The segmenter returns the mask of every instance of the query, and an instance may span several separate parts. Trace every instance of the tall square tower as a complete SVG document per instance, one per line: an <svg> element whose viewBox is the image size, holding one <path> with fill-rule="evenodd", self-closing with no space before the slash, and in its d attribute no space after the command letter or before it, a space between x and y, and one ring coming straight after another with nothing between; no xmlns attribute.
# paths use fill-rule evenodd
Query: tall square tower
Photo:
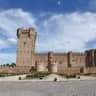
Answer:
<svg viewBox="0 0 96 96"><path fill-rule="evenodd" d="M36 33L34 28L25 29L21 28L18 28L17 31L17 52L16 65L19 66L33 66L35 61L34 60L35 47L36 35L38 33Z"/></svg>

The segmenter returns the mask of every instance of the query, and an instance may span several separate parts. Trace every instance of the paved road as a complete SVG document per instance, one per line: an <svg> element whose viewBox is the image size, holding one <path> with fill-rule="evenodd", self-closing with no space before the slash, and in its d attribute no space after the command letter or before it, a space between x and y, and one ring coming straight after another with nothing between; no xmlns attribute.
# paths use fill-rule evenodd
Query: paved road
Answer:
<svg viewBox="0 0 96 96"><path fill-rule="evenodd" d="M96 96L96 80L88 80L86 81L72 81L56 82L0 82L0 96Z"/></svg>

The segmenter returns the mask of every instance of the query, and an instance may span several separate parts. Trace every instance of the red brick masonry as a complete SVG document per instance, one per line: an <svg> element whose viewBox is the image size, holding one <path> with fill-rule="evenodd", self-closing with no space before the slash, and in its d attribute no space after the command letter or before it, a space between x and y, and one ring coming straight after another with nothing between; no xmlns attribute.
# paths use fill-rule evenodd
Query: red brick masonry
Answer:
<svg viewBox="0 0 96 96"><path fill-rule="evenodd" d="M80 73L80 69L82 68L75 68L77 67L72 68L74 67L70 68L66 68L58 67L58 73Z"/></svg>
<svg viewBox="0 0 96 96"><path fill-rule="evenodd" d="M28 73L33 70L34 70L32 67L28 66L18 66L12 67L4 66L0 66L0 73ZM69 68L64 68L59 66L58 69L58 73L81 73L82 72L86 74L87 73L96 73L96 68L92 67L88 68L84 67L86 68L75 67Z"/></svg>
<svg viewBox="0 0 96 96"><path fill-rule="evenodd" d="M18 66L12 67L4 66L0 66L0 72L3 73L26 73L30 72L32 68L29 66Z"/></svg>
<svg viewBox="0 0 96 96"><path fill-rule="evenodd" d="M83 68L85 74L90 73L96 73L96 67L92 67L88 68Z"/></svg>

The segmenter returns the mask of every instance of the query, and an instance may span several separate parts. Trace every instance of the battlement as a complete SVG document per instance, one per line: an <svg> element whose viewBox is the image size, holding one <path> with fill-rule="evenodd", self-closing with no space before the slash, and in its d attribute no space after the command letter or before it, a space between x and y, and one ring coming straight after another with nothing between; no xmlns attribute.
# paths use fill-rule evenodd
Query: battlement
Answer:
<svg viewBox="0 0 96 96"><path fill-rule="evenodd" d="M26 35L29 37L37 34L37 32L35 32L35 28L31 27L27 29L22 28L18 28L17 31L17 36L18 38L22 35L28 34Z"/></svg>

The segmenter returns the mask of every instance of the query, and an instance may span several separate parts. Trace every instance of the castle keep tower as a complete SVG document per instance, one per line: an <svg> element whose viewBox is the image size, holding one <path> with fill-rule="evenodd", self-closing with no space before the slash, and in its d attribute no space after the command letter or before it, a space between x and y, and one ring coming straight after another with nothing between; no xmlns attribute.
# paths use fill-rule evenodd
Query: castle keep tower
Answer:
<svg viewBox="0 0 96 96"><path fill-rule="evenodd" d="M36 33L34 28L25 29L21 28L20 28L18 29L17 30L17 52L16 65L19 66L34 66L34 61L35 63L34 58L35 47Z"/></svg>

